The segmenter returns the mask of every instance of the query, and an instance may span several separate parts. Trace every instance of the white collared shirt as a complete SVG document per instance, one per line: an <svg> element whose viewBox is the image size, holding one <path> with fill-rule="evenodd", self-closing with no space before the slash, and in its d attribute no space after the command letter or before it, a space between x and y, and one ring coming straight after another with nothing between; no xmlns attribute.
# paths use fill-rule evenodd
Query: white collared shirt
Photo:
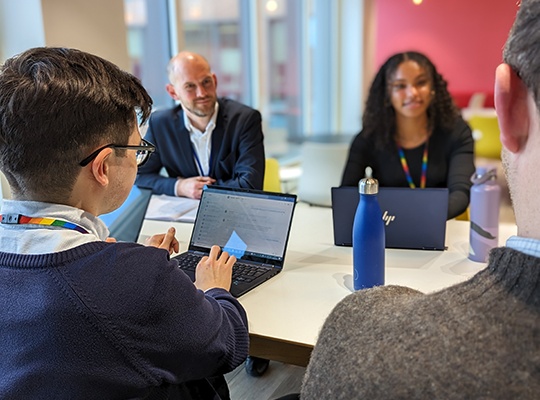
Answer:
<svg viewBox="0 0 540 400"><path fill-rule="evenodd" d="M217 117L219 108L218 102L216 100L214 112L204 132L201 132L198 128L194 127L188 117L186 112L183 113L184 120L184 124L190 134L190 139L196 154L201 165L199 165L195 156L194 156L200 176L209 176L210 172L211 150L211 140L212 134L216 126Z"/></svg>
<svg viewBox="0 0 540 400"><path fill-rule="evenodd" d="M107 227L100 219L93 215L80 209L65 205L46 203L34 201L3 200L1 214L20 214L26 217L56 219L77 225L89 232L85 234L59 226L26 224L19 224L15 225L5 224L0 224L0 251L17 254L45 254L65 251L87 243L106 240L109 234Z"/></svg>

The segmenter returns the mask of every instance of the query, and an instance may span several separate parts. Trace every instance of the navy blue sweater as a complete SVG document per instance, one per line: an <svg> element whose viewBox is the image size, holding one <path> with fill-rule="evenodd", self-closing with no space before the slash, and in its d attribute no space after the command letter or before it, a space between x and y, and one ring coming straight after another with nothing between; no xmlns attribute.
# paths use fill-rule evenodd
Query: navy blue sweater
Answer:
<svg viewBox="0 0 540 400"><path fill-rule="evenodd" d="M0 399L56 398L61 399L195 398L219 398L205 378L225 373L233 369L246 358L249 344L246 315L240 304L224 289L213 289L203 294L177 266L165 250L126 243L93 242L59 253L39 255L19 255L0 252Z"/></svg>

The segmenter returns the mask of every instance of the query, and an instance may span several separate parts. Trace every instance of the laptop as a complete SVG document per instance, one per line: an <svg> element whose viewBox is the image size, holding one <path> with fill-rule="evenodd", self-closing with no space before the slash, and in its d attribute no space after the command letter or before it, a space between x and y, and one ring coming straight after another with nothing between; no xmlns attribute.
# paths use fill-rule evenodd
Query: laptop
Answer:
<svg viewBox="0 0 540 400"><path fill-rule="evenodd" d="M433 250L444 250L448 201L448 188L438 188L415 189L407 188L384 188L379 188L378 199L384 221L386 238L386 248L395 248ZM332 205L334 236L334 243L338 246L352 246L352 231L355 214L359 199L359 193L357 187L333 187L332 192Z"/></svg>
<svg viewBox="0 0 540 400"><path fill-rule="evenodd" d="M296 195L285 194L244 189L208 186L203 190L189 245L188 251L174 258L178 260L180 268L194 281L195 277L195 268L202 257L208 255L212 246L217 245L223 250L236 257L238 261L234 264L232 284L230 291L233 296L239 297L282 271L296 200Z"/></svg>
<svg viewBox="0 0 540 400"><path fill-rule="evenodd" d="M152 190L138 187L134 185L127 198L120 208L110 213L98 216L107 226L109 230L109 236L115 239L119 242L137 242L144 220L145 216L152 194Z"/></svg>

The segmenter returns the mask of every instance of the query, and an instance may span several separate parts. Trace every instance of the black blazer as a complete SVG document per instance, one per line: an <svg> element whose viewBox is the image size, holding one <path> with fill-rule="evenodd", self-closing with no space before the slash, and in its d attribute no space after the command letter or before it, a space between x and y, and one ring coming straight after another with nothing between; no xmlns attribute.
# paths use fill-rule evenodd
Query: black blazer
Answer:
<svg viewBox="0 0 540 400"><path fill-rule="evenodd" d="M210 177L216 179L216 185L232 187L262 189L265 169L265 157L260 112L230 99L220 98L216 127L212 134L212 155ZM175 195L175 185L178 177L186 178L200 176L193 155L189 133L184 124L183 111L180 105L174 108L153 113L150 119L145 139L156 145L156 150L145 165L139 169L136 184L142 187L151 188L155 194ZM165 167L169 177L160 176L161 167Z"/></svg>

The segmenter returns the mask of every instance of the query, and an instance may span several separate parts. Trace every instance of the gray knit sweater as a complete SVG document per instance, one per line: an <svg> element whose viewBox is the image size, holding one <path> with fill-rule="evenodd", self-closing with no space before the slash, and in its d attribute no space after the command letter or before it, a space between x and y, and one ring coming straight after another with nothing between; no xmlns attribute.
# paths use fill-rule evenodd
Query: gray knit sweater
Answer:
<svg viewBox="0 0 540 400"><path fill-rule="evenodd" d="M324 324L307 369L302 389L301 399L540 399L540 259L506 248L497 248L491 252L488 267L467 281L439 292L427 295L405 287L389 286L360 291L350 295L337 305Z"/></svg>

